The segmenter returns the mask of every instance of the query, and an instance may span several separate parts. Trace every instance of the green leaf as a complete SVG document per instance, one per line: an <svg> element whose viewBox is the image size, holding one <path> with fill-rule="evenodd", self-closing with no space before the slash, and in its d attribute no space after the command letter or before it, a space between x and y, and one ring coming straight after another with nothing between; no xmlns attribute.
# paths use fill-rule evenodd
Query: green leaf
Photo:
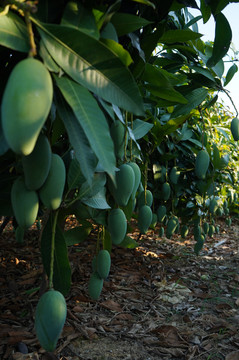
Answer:
<svg viewBox="0 0 239 360"><path fill-rule="evenodd" d="M128 67L133 61L128 51L125 50L122 45L118 43L113 40L109 39L101 39L101 42L106 45L109 49L117 55L125 66Z"/></svg>
<svg viewBox="0 0 239 360"><path fill-rule="evenodd" d="M201 74L209 79L213 81L215 81L214 77L210 70L199 66L190 66L189 64L189 67L197 73Z"/></svg>
<svg viewBox="0 0 239 360"><path fill-rule="evenodd" d="M65 240L63 233L57 224L55 236L54 260L53 279L53 283L54 289L60 291L64 295L68 294L71 284L71 271L70 264L68 258L67 248ZM47 275L49 278L50 272L51 248L52 228L52 224L53 218L51 214L43 230L41 240L41 253L43 265Z"/></svg>
<svg viewBox="0 0 239 360"><path fill-rule="evenodd" d="M83 32L78 29L72 28L65 26L45 24L43 25L33 19L37 26L46 47L53 58L60 67L73 79L80 84L104 99L105 100L137 115L144 115L142 98L137 85L130 71L122 63L119 57L101 42Z"/></svg>
<svg viewBox="0 0 239 360"><path fill-rule="evenodd" d="M225 82L224 81L224 86L226 86L232 79L235 74L238 70L238 68L236 64L233 64L229 69L226 75Z"/></svg>
<svg viewBox="0 0 239 360"><path fill-rule="evenodd" d="M174 90L172 86L165 87L161 86L151 85L146 84L145 87L152 95L171 102L170 105L178 104L178 103L182 104L186 104L187 102L186 98L181 94L178 91Z"/></svg>
<svg viewBox="0 0 239 360"><path fill-rule="evenodd" d="M188 28L193 25L198 21L202 19L202 16L200 15L201 16L193 17L192 18L186 25L185 23L184 29Z"/></svg>
<svg viewBox="0 0 239 360"><path fill-rule="evenodd" d="M4 46L11 49L22 52L28 52L30 48L29 44L29 40L26 26L20 17L10 11L7 15L0 16L0 45ZM4 9L0 8L0 12Z"/></svg>
<svg viewBox="0 0 239 360"><path fill-rule="evenodd" d="M204 101L208 94L208 90L204 88L199 88L193 90L188 94L185 96L188 101L188 103L184 105L177 105L171 116L173 118L175 118L182 115L188 114L199 105Z"/></svg>
<svg viewBox="0 0 239 360"><path fill-rule="evenodd" d="M202 34L195 32L189 29L187 30L169 30L164 33L159 39L158 42L160 43L164 43L168 44L180 42L186 42L191 40L195 40L201 37L203 35Z"/></svg>
<svg viewBox="0 0 239 360"><path fill-rule="evenodd" d="M141 119L135 119L133 123L133 131L132 129L134 136L135 140L141 139L143 137L148 133L153 126L153 124L151 124L145 121L139 120Z"/></svg>
<svg viewBox="0 0 239 360"><path fill-rule="evenodd" d="M78 226L69 230L64 232L64 236L65 240L67 246L78 244L86 240L92 229L92 227L90 223L89 224L88 226Z"/></svg>
<svg viewBox="0 0 239 360"><path fill-rule="evenodd" d="M151 64L146 64L145 69L145 71L142 77L142 79L147 83L143 86L148 90L155 96L157 96L163 99L168 100L174 103L180 103L185 104L187 103L187 99L181 94L173 88L170 81L171 77L167 76L167 72L162 70L159 68L155 66L149 65Z"/></svg>
<svg viewBox="0 0 239 360"><path fill-rule="evenodd" d="M129 236L126 236L123 241L119 244L119 246L124 248L133 249L137 248L139 246L139 242L138 244L134 239Z"/></svg>
<svg viewBox="0 0 239 360"><path fill-rule="evenodd" d="M73 159L70 163L68 172L67 174L67 178L68 190L76 189L80 187L85 181L85 179L83 175L81 170L79 161L77 159Z"/></svg>
<svg viewBox="0 0 239 360"><path fill-rule="evenodd" d="M77 198L81 200L82 201L89 198L93 197L105 186L106 182L106 177L105 173L95 173L91 184L88 183L88 181L84 182L81 187L78 194Z"/></svg>
<svg viewBox="0 0 239 360"><path fill-rule="evenodd" d="M71 1L67 3L63 16L61 20L61 25L69 26L70 27L74 27L80 30L90 36L94 37L95 39L99 39L100 36L98 28L97 29L95 18L91 10L78 2L74 1Z"/></svg>
<svg viewBox="0 0 239 360"><path fill-rule="evenodd" d="M90 207L97 209L110 209L110 207L108 203L107 204L106 195L106 189L104 188L102 188L97 194L90 198L82 199L82 202Z"/></svg>
<svg viewBox="0 0 239 360"><path fill-rule="evenodd" d="M58 73L60 72L60 68L58 66L55 62L50 55L43 42L44 41L40 41L40 46L39 53L44 62L45 66L47 67L49 71L53 72Z"/></svg>
<svg viewBox="0 0 239 360"><path fill-rule="evenodd" d="M91 182L94 174L97 163L97 159L91 148L83 130L82 127L69 106L65 101L61 94L56 93L56 97L55 98L58 112L64 123L67 133L69 137L69 140L74 150L76 158L79 161L82 172L87 181Z"/></svg>
<svg viewBox="0 0 239 360"><path fill-rule="evenodd" d="M189 116L188 115L184 115L184 116L177 117L176 119L170 119L166 124L162 126L159 122L156 123L154 127L154 132L153 132L157 140L157 144L160 144L163 139L166 135L168 135L177 130L177 128L181 125L187 120Z"/></svg>
<svg viewBox="0 0 239 360"><path fill-rule="evenodd" d="M101 39L109 39L113 40L118 43L119 42L118 35L114 26L112 23L108 23L102 30L100 34Z"/></svg>
<svg viewBox="0 0 239 360"><path fill-rule="evenodd" d="M93 151L99 160L103 168L110 176L115 172L116 159L114 153L114 145L110 135L109 127L103 113L94 98L89 91L80 85L66 77L56 78L55 76L56 82L62 93L65 99L71 107L85 134Z"/></svg>
<svg viewBox="0 0 239 360"><path fill-rule="evenodd" d="M215 36L214 40L213 49L212 55L207 62L207 67L212 67L216 65L227 53L229 49L232 38L232 33L230 25L228 21L225 16L221 13L220 13L215 16L216 24Z"/></svg>
<svg viewBox="0 0 239 360"><path fill-rule="evenodd" d="M206 1L207 0L201 0L200 8L203 18L203 23L205 24L209 19L211 15L211 10Z"/></svg>
<svg viewBox="0 0 239 360"><path fill-rule="evenodd" d="M122 36L135 31L151 23L153 23L141 17L135 15L124 13L115 13L111 20L117 32L118 36Z"/></svg>

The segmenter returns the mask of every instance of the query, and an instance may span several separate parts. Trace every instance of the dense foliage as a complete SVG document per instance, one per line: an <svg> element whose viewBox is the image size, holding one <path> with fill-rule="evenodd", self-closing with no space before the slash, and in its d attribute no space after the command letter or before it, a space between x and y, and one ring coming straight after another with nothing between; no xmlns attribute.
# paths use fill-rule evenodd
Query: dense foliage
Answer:
<svg viewBox="0 0 239 360"><path fill-rule="evenodd" d="M89 293L93 299L97 299L110 269L110 254L112 246L136 247L137 243L127 235L132 217L136 218L141 234L147 233L148 229L160 224L160 237L166 227L166 236L170 237L179 230L184 238L189 225L193 225L196 255L202 248L206 237L220 230L215 222L216 216L223 216L230 227L230 210L237 211L238 170L237 143L239 132L238 118L230 128L234 115L218 102L218 92L226 92L226 87L238 69L234 62L225 75L223 58L227 56L232 36L230 25L221 11L230 3L226 0L156 1L141 0L89 1L40 0L38 4L16 0L2 3L0 22L1 85L0 160L0 216L14 216L16 240L23 241L25 232L36 220L41 227L41 251L44 268L49 278L49 288L66 295L70 289L71 271L66 248L85 240L94 226L98 226L98 236L89 284ZM212 16L215 20L215 41L203 43L196 23L202 18L205 24ZM74 215L81 226L64 232L64 224L68 215ZM54 348L60 331L54 329L51 344L42 343L45 348ZM194 17L190 12L191 7L198 9L200 16ZM64 321L59 318L60 330ZM36 317L41 320L39 309Z"/></svg>

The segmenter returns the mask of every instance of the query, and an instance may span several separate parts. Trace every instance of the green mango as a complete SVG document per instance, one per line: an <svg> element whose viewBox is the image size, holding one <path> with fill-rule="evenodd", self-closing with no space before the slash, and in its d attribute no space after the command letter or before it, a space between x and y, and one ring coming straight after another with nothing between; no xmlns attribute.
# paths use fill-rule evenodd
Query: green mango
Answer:
<svg viewBox="0 0 239 360"><path fill-rule="evenodd" d="M174 216L170 218L167 225L166 232L166 237L170 239L171 237L174 233L178 225L178 219Z"/></svg>
<svg viewBox="0 0 239 360"><path fill-rule="evenodd" d="M164 227L160 227L159 232L159 237L163 237L164 233Z"/></svg>
<svg viewBox="0 0 239 360"><path fill-rule="evenodd" d="M205 179L207 170L208 170L210 159L208 152L205 150L200 150L197 155L195 165L195 172L196 176L200 179Z"/></svg>
<svg viewBox="0 0 239 360"><path fill-rule="evenodd" d="M127 165L131 166L132 170L133 169L135 177L135 180L133 190L131 195L133 199L134 198L135 198L137 190L138 190L140 184L141 178L141 171L138 165L134 162L128 162Z"/></svg>
<svg viewBox="0 0 239 360"><path fill-rule="evenodd" d="M37 305L35 317L35 328L38 340L43 348L47 351L51 352L55 349L66 319L67 309L65 299L63 295L58 291L50 290L43 294L39 301Z"/></svg>
<svg viewBox="0 0 239 360"><path fill-rule="evenodd" d="M163 222L164 218L165 219L167 211L166 207L164 205L160 205L157 210L158 223L159 222Z"/></svg>
<svg viewBox="0 0 239 360"><path fill-rule="evenodd" d="M166 201L169 199L171 192L171 188L169 183L167 182L165 182L162 186L161 192L162 196L162 198L165 202Z"/></svg>
<svg viewBox="0 0 239 360"><path fill-rule="evenodd" d="M91 298L91 299L96 300L98 299L101 293L103 286L103 284L104 280L99 276L98 272L93 272L90 277L90 279L88 285L88 291Z"/></svg>
<svg viewBox="0 0 239 360"><path fill-rule="evenodd" d="M181 236L183 239L187 237L186 236L188 235L189 230L188 226L184 224L183 226L182 224L181 231Z"/></svg>
<svg viewBox="0 0 239 360"><path fill-rule="evenodd" d="M26 229L32 226L36 220L38 212L39 207L39 203L38 196L36 192L32 190L28 190L25 185L25 183L22 177L18 177L14 182L11 189L11 201L13 209L14 215L18 224L21 228Z"/></svg>
<svg viewBox="0 0 239 360"><path fill-rule="evenodd" d="M207 235L209 230L209 226L208 222L204 222L203 226L203 230L206 235Z"/></svg>
<svg viewBox="0 0 239 360"><path fill-rule="evenodd" d="M144 191L140 192L140 193L138 197L138 208L139 208L144 205L147 205L151 207L153 202L153 196L151 191L149 190Z"/></svg>
<svg viewBox="0 0 239 360"><path fill-rule="evenodd" d="M105 279L108 277L110 271L111 263L111 258L109 252L106 250L100 250L98 254L96 259L97 269L98 275L99 273L100 278Z"/></svg>
<svg viewBox="0 0 239 360"><path fill-rule="evenodd" d="M138 227L140 231L141 234L145 234L150 226L152 222L152 212L151 208L147 205L144 205L140 207L138 215Z"/></svg>
<svg viewBox="0 0 239 360"><path fill-rule="evenodd" d="M108 220L108 229L110 233L112 242L115 246L121 243L125 237L127 230L127 220L125 215L122 209L118 208L117 209L113 209L109 211Z"/></svg>
<svg viewBox="0 0 239 360"><path fill-rule="evenodd" d="M66 178L66 171L64 163L61 157L56 154L52 154L51 166L46 180L42 187L40 188L39 193L40 198L45 207L49 209L54 210L58 209L62 201L62 197L64 189Z"/></svg>
<svg viewBox="0 0 239 360"><path fill-rule="evenodd" d="M122 159L124 155L125 139L125 127L121 121L119 120L117 120L113 122L110 128L110 132L114 145L115 154L118 159Z"/></svg>
<svg viewBox="0 0 239 360"><path fill-rule="evenodd" d="M231 132L234 140L237 141L239 140L239 119L237 118L233 118L231 122Z"/></svg>
<svg viewBox="0 0 239 360"><path fill-rule="evenodd" d="M173 167L170 172L169 178L171 183L175 185L177 184L180 176L180 171L176 168L178 167Z"/></svg>
<svg viewBox="0 0 239 360"><path fill-rule="evenodd" d="M111 189L115 200L118 205L123 207L127 206L128 202L133 191L134 190L135 178L134 172L131 166L127 164L123 164L119 167L119 171L116 172L115 179L116 184L111 183Z"/></svg>
<svg viewBox="0 0 239 360"><path fill-rule="evenodd" d="M33 150L41 130L47 118L51 107L53 95L53 89L52 80L49 72L42 62L33 58L28 58L19 62L12 71L9 77L3 94L1 110L2 126L4 135L9 146L16 154L29 155Z"/></svg>
<svg viewBox="0 0 239 360"><path fill-rule="evenodd" d="M22 162L24 174L24 178L26 186L29 190L38 190L45 182L50 170L52 156L51 152L51 148L48 140L46 136L40 134L35 146L33 150L30 155L22 157Z"/></svg>

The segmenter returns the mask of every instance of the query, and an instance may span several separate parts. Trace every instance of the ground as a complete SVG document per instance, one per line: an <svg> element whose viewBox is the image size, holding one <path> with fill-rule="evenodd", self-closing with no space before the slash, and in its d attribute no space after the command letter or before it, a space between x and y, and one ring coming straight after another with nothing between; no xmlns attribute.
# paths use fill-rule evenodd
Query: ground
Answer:
<svg viewBox="0 0 239 360"><path fill-rule="evenodd" d="M50 359L73 360L153 360L160 359L191 360L216 359L235 360L239 358L239 264L238 222L235 218L233 225L228 229L221 220L220 233L207 240L203 250L198 257L193 253L194 241L191 234L184 240L177 234L171 239L157 237L158 229L142 236L139 247L131 250L118 247L114 248L112 254L112 265L109 278L105 282L99 301L91 301L88 295L87 286L91 271L91 263L96 240L93 233L84 243L69 248L69 257L72 268L72 284L70 293L66 297L68 310L66 322L55 353L47 353L40 346L34 333L34 313L39 297L39 288L42 283L42 269L38 240L38 230L34 228L27 233L24 244L17 244L12 230L9 226L1 236L0 243L0 359L19 360L46 360ZM138 237L137 228L132 236Z"/></svg>

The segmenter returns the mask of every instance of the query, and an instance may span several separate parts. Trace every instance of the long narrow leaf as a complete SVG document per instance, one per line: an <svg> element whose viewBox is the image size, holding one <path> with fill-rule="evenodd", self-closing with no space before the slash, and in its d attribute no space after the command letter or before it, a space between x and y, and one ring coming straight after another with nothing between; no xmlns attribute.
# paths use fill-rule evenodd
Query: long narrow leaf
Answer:
<svg viewBox="0 0 239 360"><path fill-rule="evenodd" d="M83 129L92 149L99 160L104 170L111 176L115 171L116 160L114 153L114 145L110 135L109 127L104 115L93 96L91 95L89 91L80 85L65 77L59 78L55 77L57 84L66 100L71 107L76 117Z"/></svg>
<svg viewBox="0 0 239 360"><path fill-rule="evenodd" d="M29 44L28 36L26 26L22 20L16 15L11 12L8 13L8 14L4 16L0 16L0 45L7 47L11 49L23 52L28 52L30 47Z"/></svg>
<svg viewBox="0 0 239 360"><path fill-rule="evenodd" d="M216 21L215 40L214 38L213 50L212 55L207 62L207 67L212 67L216 65L227 53L229 49L232 38L232 33L230 25L228 21L225 16L221 13L220 13L215 16Z"/></svg>
<svg viewBox="0 0 239 360"><path fill-rule="evenodd" d="M180 105L176 106L174 111L173 112L171 117L174 118L175 118L182 115L188 114L199 105L201 104L204 99L205 101L205 99L208 94L208 90L204 88L193 89L188 95L184 96L187 98L188 102L188 103L184 105Z"/></svg>
<svg viewBox="0 0 239 360"><path fill-rule="evenodd" d="M93 177L97 163L97 159L90 147L88 141L80 124L69 106L65 101L63 97L59 93L56 97L57 108L60 115L64 123L67 132L69 137L69 140L75 152L76 159L78 160L80 164L81 170L86 180L90 183Z"/></svg>
<svg viewBox="0 0 239 360"><path fill-rule="evenodd" d="M61 25L42 24L32 19L37 26L42 39L49 52L58 65L73 79L108 102L115 104L130 112L140 115L144 114L142 98L140 94L139 89L130 71L122 63L118 56L113 52L107 46L96 39L77 29Z"/></svg>

